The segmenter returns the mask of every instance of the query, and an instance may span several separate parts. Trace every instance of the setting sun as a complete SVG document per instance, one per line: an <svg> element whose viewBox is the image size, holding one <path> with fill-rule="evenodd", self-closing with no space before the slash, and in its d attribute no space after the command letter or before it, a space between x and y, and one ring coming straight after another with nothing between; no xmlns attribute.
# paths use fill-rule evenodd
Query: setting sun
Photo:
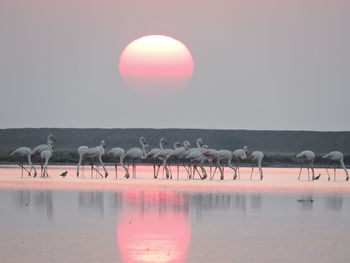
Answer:
<svg viewBox="0 0 350 263"><path fill-rule="evenodd" d="M119 69L123 80L127 86L139 92L152 95L159 94L166 94L175 92L185 87L189 81L193 73L193 60L191 54L184 44L179 41L167 36L157 35L151 35L142 37L131 42L124 50L121 55L119 63Z"/></svg>

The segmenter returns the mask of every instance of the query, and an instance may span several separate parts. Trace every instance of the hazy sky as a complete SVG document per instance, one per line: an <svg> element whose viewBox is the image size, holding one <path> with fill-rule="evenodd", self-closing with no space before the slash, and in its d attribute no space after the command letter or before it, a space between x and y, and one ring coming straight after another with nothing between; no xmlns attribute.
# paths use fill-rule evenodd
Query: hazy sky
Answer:
<svg viewBox="0 0 350 263"><path fill-rule="evenodd" d="M0 128L21 127L108 127L199 128L322 130L350 130L350 0L218 0L214 1L194 0L38 0L0 0L0 121ZM133 40L147 34L162 34L171 36L185 43L191 52L195 63L193 79L184 91L168 97L142 97L123 85L118 70L118 60L125 46Z"/></svg>

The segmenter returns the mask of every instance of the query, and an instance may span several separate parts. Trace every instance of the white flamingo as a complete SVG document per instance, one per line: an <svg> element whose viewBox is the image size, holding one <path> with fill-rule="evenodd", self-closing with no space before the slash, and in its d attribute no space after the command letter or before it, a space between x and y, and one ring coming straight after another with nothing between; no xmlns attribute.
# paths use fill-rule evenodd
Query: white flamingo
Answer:
<svg viewBox="0 0 350 263"><path fill-rule="evenodd" d="M47 167L49 159L53 156L52 155L53 150L51 149L47 149L49 150L44 150L40 152L40 156L41 160L44 160L44 162L42 174L42 175L40 176L45 177L45 174L47 178L49 176L47 170L48 170Z"/></svg>
<svg viewBox="0 0 350 263"><path fill-rule="evenodd" d="M54 144L56 141L56 137L51 134L49 134L47 140L47 144L42 144L37 146L32 150L31 155L35 155L39 154L40 156L41 175L42 177L43 175L43 165L42 160L45 158L41 158L41 152L46 151L51 151L51 155L49 159L51 158L53 149L54 148ZM36 177L36 175L33 176Z"/></svg>
<svg viewBox="0 0 350 263"><path fill-rule="evenodd" d="M166 173L166 178L168 179L172 179L172 176L171 169L168 163L168 159L170 158L174 151L174 150L175 149L181 146L181 144L177 142L174 145L174 149L166 148L159 151L158 156L162 161L163 159L163 172L165 169ZM167 143L167 141L165 141L165 146Z"/></svg>
<svg viewBox="0 0 350 263"><path fill-rule="evenodd" d="M240 177L240 171L239 166L240 160L246 159L247 155L248 148L246 147L248 146L244 146L242 149L238 149L232 152L234 158L235 156L236 162L236 169L238 176L239 179Z"/></svg>
<svg viewBox="0 0 350 263"><path fill-rule="evenodd" d="M323 156L323 158L328 159L327 166L326 164L326 169L328 177L328 181L330 180L330 176L328 170L328 165L331 161L335 161L339 162L341 167L344 169L346 176L346 181L350 180L349 179L348 171L347 170L344 163L344 159L343 154L339 151L333 151ZM334 168L334 181L336 181L336 165Z"/></svg>
<svg viewBox="0 0 350 263"><path fill-rule="evenodd" d="M79 168L84 157L88 157L91 158L91 176L92 178L92 173L94 169L101 177L103 177L101 173L95 168L94 167L94 160L96 157L103 168L105 173L105 177L107 177L108 173L102 160L102 156L105 152L105 149L106 145L104 140L100 141L100 145L92 148L88 148L87 146L80 146L78 149L79 157L79 162L77 168L77 178L79 175Z"/></svg>
<svg viewBox="0 0 350 263"><path fill-rule="evenodd" d="M262 181L263 179L263 171L261 166L263 158L264 158L264 153L260 151L253 151L250 156L251 156L252 160L258 161L257 162L257 164L259 168L260 178ZM252 169L250 179L251 181L252 179L254 169L254 165L252 165Z"/></svg>
<svg viewBox="0 0 350 263"><path fill-rule="evenodd" d="M215 175L217 168L219 168L220 174L220 179L223 180L224 178L224 168L225 167L221 166L222 161L226 162L227 166L233 170L234 171L233 180L237 180L237 170L232 164L233 153L231 151L223 149L223 150L208 149L208 150L204 152L207 156L210 156L212 163L216 163L215 169L210 179L213 179Z"/></svg>
<svg viewBox="0 0 350 263"><path fill-rule="evenodd" d="M167 158L168 159L172 159L172 158L177 160L177 181L179 178L179 169L180 163L182 160L182 159L186 157L190 144L188 141L184 141L183 145L179 142L177 142L174 144L174 148L173 152L168 155ZM188 171L185 165L185 169Z"/></svg>
<svg viewBox="0 0 350 263"><path fill-rule="evenodd" d="M164 146L167 144L166 139L162 137L159 141L159 148L152 148L147 154L147 158L152 158L153 160L153 165L154 177L155 179L159 176L158 175L160 169L161 163L161 159L159 158L159 154L161 150L164 150ZM159 168L157 169L156 170L156 165Z"/></svg>
<svg viewBox="0 0 350 263"><path fill-rule="evenodd" d="M189 171L190 171L189 175L191 180L191 177L194 177L196 170L202 180L206 178L207 176L206 170L204 169L203 164L206 159L207 161L207 159L203 153L203 151L207 149L208 147L206 144L204 147L203 139L199 137L196 141L197 148L191 148L189 149L185 158L186 160L190 161ZM202 176L198 171L197 168L197 164L199 166L202 172ZM192 175L191 174L191 164L193 164L193 168Z"/></svg>
<svg viewBox="0 0 350 263"><path fill-rule="evenodd" d="M125 159L127 159L131 161L132 165L132 175L134 179L136 176L136 168L135 161L141 159L145 159L149 150L149 145L146 144L146 141L144 137L140 137L140 140L139 140L142 147L142 149L138 147L134 147L128 150L123 157L123 161L121 161L122 166L125 170L126 174L125 175L126 179L130 177L129 170L125 165Z"/></svg>
<svg viewBox="0 0 350 263"><path fill-rule="evenodd" d="M124 155L125 155L125 151L124 149L119 147L115 147L108 151L108 153L113 159L115 164L116 180L117 178L118 173L117 168L117 161L118 159L119 163L121 163Z"/></svg>
<svg viewBox="0 0 350 263"><path fill-rule="evenodd" d="M313 151L309 150L307 150L300 152L297 156L296 154L296 158L301 158L306 163L307 167L308 176L308 180L310 180L309 169L311 169L312 173L312 180L315 180L313 162L314 164L315 154ZM301 164L300 170L298 178L299 181L300 179L303 167L303 164Z"/></svg>
<svg viewBox="0 0 350 263"><path fill-rule="evenodd" d="M34 172L34 176L38 175L35 167L32 163L31 160L31 149L27 147L20 147L15 150L15 151L11 153L11 156L15 156L19 157L18 164L22 169L21 176L22 178L23 176L23 170L25 170L28 172L28 176L32 175L31 174L31 171L33 168ZM28 163L30 166L31 167L29 171L24 166L24 158L27 158Z"/></svg>

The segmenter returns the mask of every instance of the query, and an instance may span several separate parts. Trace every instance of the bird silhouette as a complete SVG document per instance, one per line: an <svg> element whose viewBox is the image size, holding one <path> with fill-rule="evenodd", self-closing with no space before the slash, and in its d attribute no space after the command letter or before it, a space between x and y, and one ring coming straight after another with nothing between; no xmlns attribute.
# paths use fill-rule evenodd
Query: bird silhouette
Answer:
<svg viewBox="0 0 350 263"><path fill-rule="evenodd" d="M317 175L319 176L314 177L313 181L314 180L318 180L321 176L321 174Z"/></svg>
<svg viewBox="0 0 350 263"><path fill-rule="evenodd" d="M61 174L60 175L60 176L65 177L66 177L66 176L68 173L68 171L66 171Z"/></svg>

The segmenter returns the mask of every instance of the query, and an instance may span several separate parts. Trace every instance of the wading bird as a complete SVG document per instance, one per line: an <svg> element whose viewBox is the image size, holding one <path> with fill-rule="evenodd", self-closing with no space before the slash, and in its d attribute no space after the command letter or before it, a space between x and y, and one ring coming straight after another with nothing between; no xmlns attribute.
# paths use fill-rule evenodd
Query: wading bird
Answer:
<svg viewBox="0 0 350 263"><path fill-rule="evenodd" d="M196 170L198 174L202 180L206 178L207 176L206 170L204 169L203 164L206 159L207 161L207 159L203 153L208 147L207 145L204 145L203 140L202 138L198 138L196 141L196 148L190 148L185 158L185 160L191 161L188 169L189 171L189 179L194 178L194 177ZM197 166L199 166L202 172L202 174L198 171ZM191 165L193 165L193 169L191 169Z"/></svg>
<svg viewBox="0 0 350 263"><path fill-rule="evenodd" d="M25 170L28 174L29 177L31 175L31 171L33 168L34 172L34 178L37 174L37 173L36 169L32 163L31 160L31 149L27 147L20 147L15 150L15 151L11 153L11 156L19 157L17 162L18 164L21 168L21 177L23 177L23 170ZM30 170L24 167L24 162L25 158L27 159L28 163L30 166Z"/></svg>
<svg viewBox="0 0 350 263"><path fill-rule="evenodd" d="M236 162L236 172L238 176L239 179L240 177L240 170L239 163L240 165L240 160L242 160L246 159L247 155L248 148L246 147L248 146L244 146L242 149L238 149L232 152L234 158L235 156Z"/></svg>
<svg viewBox="0 0 350 263"><path fill-rule="evenodd" d="M106 145L104 140L100 141L100 145L92 148L88 148L87 146L80 146L78 149L79 156L80 156L77 168L77 178L79 175L79 169L82 161L84 157L92 158L91 159L91 178L94 170L102 177L104 176L94 167L94 162L96 157L103 168L105 173L105 177L107 177L108 173L102 160L102 156L105 152L105 147Z"/></svg>
<svg viewBox="0 0 350 263"><path fill-rule="evenodd" d="M260 151L256 151L252 152L250 156L252 160L258 161L257 162L257 164L259 168L260 179L263 180L263 171L261 165L262 161L264 157L264 153ZM252 180L253 173L254 169L254 163L252 166L251 177L250 175L250 180Z"/></svg>
<svg viewBox="0 0 350 263"><path fill-rule="evenodd" d="M164 150L164 146L168 145L167 144L167 142L165 138L163 136L159 141L159 148L153 148L148 152L146 157L148 158L152 158L153 160L153 164L154 178L156 179L158 176L160 168L162 163L162 159L159 156L160 151Z"/></svg>
<svg viewBox="0 0 350 263"><path fill-rule="evenodd" d="M142 147L142 149L138 147L134 147L128 150L123 157L123 162L120 162L124 165L122 165L126 172L125 177L128 178L130 177L129 170L125 165L125 161L126 159L130 161L132 165L132 174L133 178L136 178L136 167L135 162L136 160L145 159L149 150L149 145L146 144L146 141L144 137L140 137L140 140L139 140Z"/></svg>
<svg viewBox="0 0 350 263"><path fill-rule="evenodd" d="M44 176L48 177L49 176L48 173L48 167L47 169L49 159L53 156L52 155L53 150L51 149L47 149L49 150L44 150L40 152L40 155L41 161L44 161L41 177L46 177Z"/></svg>
<svg viewBox="0 0 350 263"><path fill-rule="evenodd" d="M328 171L328 167L327 167L330 162L333 161L339 162L341 167L344 169L346 176L346 181L350 180L349 179L348 171L347 170L344 163L343 158L344 160L343 154L339 151L333 151L323 156L323 158L328 159L327 166L326 164L326 169L328 177L328 181L330 180L330 176ZM336 164L334 167L334 181L336 181Z"/></svg>
<svg viewBox="0 0 350 263"><path fill-rule="evenodd" d="M108 155L109 155L113 158L115 167L116 178L117 180L118 173L117 164L118 160L121 166L122 165L121 163L125 154L125 150L124 149L119 147L115 147L108 151Z"/></svg>
<svg viewBox="0 0 350 263"><path fill-rule="evenodd" d="M56 141L56 137L51 134L49 134L47 140L47 144L42 144L37 146L32 150L31 155L37 155L37 153L40 157L41 176L45 176L46 170L43 174L43 166L42 160L46 160L46 158L50 159L52 155L52 152L54 148L54 144ZM44 151L48 151L51 153L46 152L43 156L42 158L41 153L42 152ZM51 155L49 158L48 156L51 154ZM36 176L35 174L34 177Z"/></svg>
<svg viewBox="0 0 350 263"><path fill-rule="evenodd" d="M310 180L309 171L310 168L312 172L312 180L315 180L313 162L314 164L315 154L314 152L309 150L307 150L300 152L297 156L296 154L296 158L299 158L303 160L305 162L301 164L300 170L298 178L299 181L300 179L303 167L304 164L306 165L307 165L308 179L309 180Z"/></svg>

